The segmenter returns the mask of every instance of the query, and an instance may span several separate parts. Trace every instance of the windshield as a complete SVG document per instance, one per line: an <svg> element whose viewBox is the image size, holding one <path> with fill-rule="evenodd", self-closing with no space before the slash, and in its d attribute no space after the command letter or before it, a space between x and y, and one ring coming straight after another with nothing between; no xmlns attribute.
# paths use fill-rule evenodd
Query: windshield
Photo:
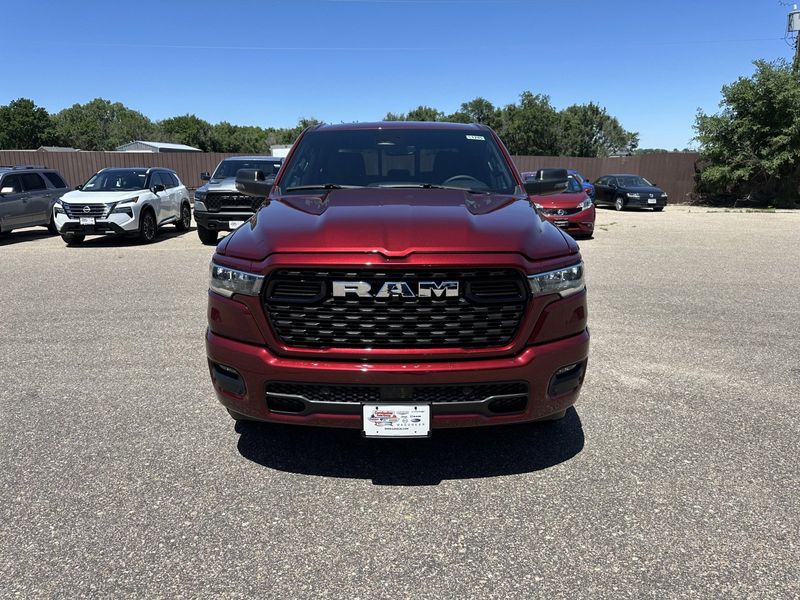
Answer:
<svg viewBox="0 0 800 600"><path fill-rule="evenodd" d="M87 192L92 192L96 191L100 192L129 191L145 189L145 184L147 177L147 169L107 169L96 174L89 179L83 186L82 191Z"/></svg>
<svg viewBox="0 0 800 600"><path fill-rule="evenodd" d="M276 176L282 161L278 160L258 160L226 159L219 164L213 175L212 179L222 179L230 177L235 177L238 171L242 169L250 169L261 170L267 178Z"/></svg>
<svg viewBox="0 0 800 600"><path fill-rule="evenodd" d="M568 183L567 187L563 193L579 193L583 192L583 187L574 176L570 175L568 179Z"/></svg>
<svg viewBox="0 0 800 600"><path fill-rule="evenodd" d="M640 176L616 176L617 184L621 187L653 187L653 184L652 184L644 178Z"/></svg>
<svg viewBox="0 0 800 600"><path fill-rule="evenodd" d="M497 144L488 132L478 130L456 129L365 129L361 130L326 130L309 132L301 140L279 184L283 192L308 190L317 187L443 187L463 189L475 192L513 194L517 184Z"/></svg>

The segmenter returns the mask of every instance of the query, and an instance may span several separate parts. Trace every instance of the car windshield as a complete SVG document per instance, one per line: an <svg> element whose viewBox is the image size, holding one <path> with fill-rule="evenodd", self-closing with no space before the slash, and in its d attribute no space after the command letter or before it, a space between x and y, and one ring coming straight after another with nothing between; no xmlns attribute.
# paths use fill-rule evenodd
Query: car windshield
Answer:
<svg viewBox="0 0 800 600"><path fill-rule="evenodd" d="M570 175L568 179L568 183L567 187L563 193L579 193L583 191L583 188L581 184L574 176Z"/></svg>
<svg viewBox="0 0 800 600"><path fill-rule="evenodd" d="M96 174L87 181L82 187L82 191L89 192L128 191L145 189L145 184L147 177L147 169L107 169Z"/></svg>
<svg viewBox="0 0 800 600"><path fill-rule="evenodd" d="M330 189L340 187L441 187L462 189L478 193L513 194L517 184L494 138L487 131L462 129L389 128L385 129L327 130L311 131L302 138L279 183L282 193L315 189Z"/></svg>
<svg viewBox="0 0 800 600"><path fill-rule="evenodd" d="M242 169L249 169L260 170L264 173L266 177L274 177L277 173L280 167L281 161L259 160L247 160L235 159L237 160L226 159L219 164L213 175L212 179L222 179L230 177L235 177L238 171Z"/></svg>
<svg viewBox="0 0 800 600"><path fill-rule="evenodd" d="M583 184L583 183L585 179L580 173L576 172L573 172L568 175L577 179L577 180L579 184Z"/></svg>
<svg viewBox="0 0 800 600"><path fill-rule="evenodd" d="M648 181L644 178L640 176L616 176L617 184L621 187L651 187L654 185Z"/></svg>

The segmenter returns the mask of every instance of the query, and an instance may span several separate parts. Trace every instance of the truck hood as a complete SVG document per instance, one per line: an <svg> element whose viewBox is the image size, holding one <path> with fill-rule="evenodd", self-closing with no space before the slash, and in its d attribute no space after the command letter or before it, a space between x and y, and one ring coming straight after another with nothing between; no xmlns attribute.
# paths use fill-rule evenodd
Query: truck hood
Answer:
<svg viewBox="0 0 800 600"><path fill-rule="evenodd" d="M490 196L471 194L457 190L390 189L333 190L325 195L289 195L271 198L250 220L221 242L217 250L220 254L258 262L273 253L377 252L387 257L403 257L413 253L523 253L530 261L563 256L574 251L559 230L542 220L526 196Z"/></svg>
<svg viewBox="0 0 800 600"><path fill-rule="evenodd" d="M235 177L227 177L229 178L212 179L196 190L202 192L214 191L235 192L237 191L235 185Z"/></svg>

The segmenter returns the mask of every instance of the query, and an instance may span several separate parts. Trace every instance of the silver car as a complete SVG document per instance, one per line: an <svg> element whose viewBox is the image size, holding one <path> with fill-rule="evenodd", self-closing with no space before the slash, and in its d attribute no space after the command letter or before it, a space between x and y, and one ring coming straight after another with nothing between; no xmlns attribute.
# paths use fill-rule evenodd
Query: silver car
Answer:
<svg viewBox="0 0 800 600"><path fill-rule="evenodd" d="M56 200L69 191L67 184L57 171L41 166L32 166L0 166L0 233L5 233L17 229L34 226L46 226L52 233L56 233L53 221L53 206Z"/></svg>

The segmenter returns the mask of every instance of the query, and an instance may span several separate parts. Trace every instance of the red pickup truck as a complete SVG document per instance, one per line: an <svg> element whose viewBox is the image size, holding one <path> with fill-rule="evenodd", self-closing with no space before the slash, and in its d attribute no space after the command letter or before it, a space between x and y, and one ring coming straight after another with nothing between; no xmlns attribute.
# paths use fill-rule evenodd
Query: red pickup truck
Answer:
<svg viewBox="0 0 800 600"><path fill-rule="evenodd" d="M274 180L256 170L239 170L235 184L241 192L268 197L255 216L219 243L211 264L206 345L209 368L216 395L234 419L360 429L367 437L426 437L435 429L514 423L561 418L578 397L587 366L589 341L584 265L575 241L540 216L528 196L562 192L567 186L567 172L551 171L551 178L524 183L503 144L492 130L482 125L396 122L314 126L303 132Z"/></svg>

